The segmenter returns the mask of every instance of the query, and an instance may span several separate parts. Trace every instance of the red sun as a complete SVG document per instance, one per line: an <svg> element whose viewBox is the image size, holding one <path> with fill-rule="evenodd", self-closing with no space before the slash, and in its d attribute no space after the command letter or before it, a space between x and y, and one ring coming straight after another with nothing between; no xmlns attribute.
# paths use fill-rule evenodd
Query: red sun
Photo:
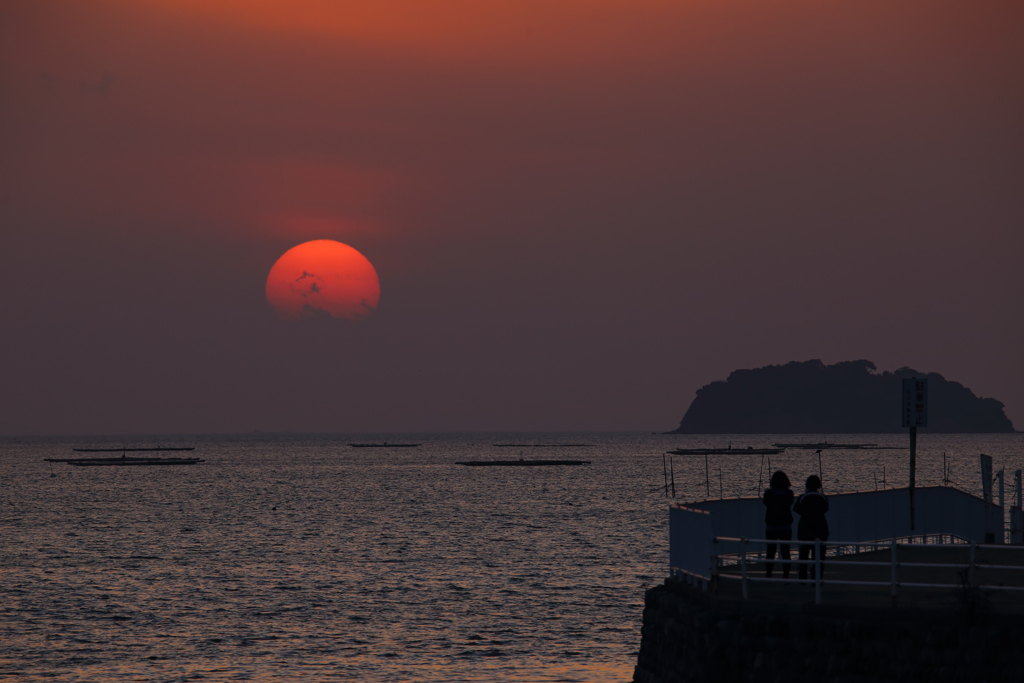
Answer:
<svg viewBox="0 0 1024 683"><path fill-rule="evenodd" d="M345 244L332 240L314 240L291 248L278 259L269 272L266 284L266 298L282 319L290 320L327 315L332 317L358 320L367 318L377 307L380 295L379 278L372 264L357 250Z"/></svg>

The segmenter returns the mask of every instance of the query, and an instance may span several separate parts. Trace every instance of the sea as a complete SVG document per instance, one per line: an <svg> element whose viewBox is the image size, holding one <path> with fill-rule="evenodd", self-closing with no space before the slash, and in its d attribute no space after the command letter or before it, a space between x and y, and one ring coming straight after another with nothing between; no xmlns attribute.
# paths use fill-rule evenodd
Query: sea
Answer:
<svg viewBox="0 0 1024 683"><path fill-rule="evenodd" d="M908 435L828 435L827 440L895 446L896 450L836 451L789 451L769 458L741 452L779 442L822 441L823 435L688 436L638 433L378 434L257 434L233 435L0 438L0 680L101 681L630 681L639 647L644 591L668 576L668 504L724 496L757 496L773 470L784 469L795 483L821 471L826 493L906 486L908 474ZM996 470L1005 469L1007 507L1012 503L1015 470L1024 467L1024 435L932 435L918 436L917 485L951 484L980 495L979 453L992 455ZM72 447L193 446L202 464L178 467L75 467L43 459L73 457ZM554 467L466 467L460 460L522 459L586 459L590 465ZM731 446L740 452L719 456L664 456L669 449ZM357 442L421 443L415 448L353 448Z"/></svg>

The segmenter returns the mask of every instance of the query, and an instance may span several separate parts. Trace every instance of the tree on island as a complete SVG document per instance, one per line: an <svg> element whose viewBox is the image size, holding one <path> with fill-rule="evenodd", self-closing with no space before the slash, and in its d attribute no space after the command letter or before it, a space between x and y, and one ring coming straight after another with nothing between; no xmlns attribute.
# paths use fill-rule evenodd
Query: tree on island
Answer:
<svg viewBox="0 0 1024 683"><path fill-rule="evenodd" d="M943 433L991 433L1015 431L1012 422L1005 416L1003 403L993 398L978 398L970 389L939 374L921 372L905 367L892 372L877 372L875 364L864 359L825 365L820 359L733 371L726 380L713 382L699 389L674 434L738 434L771 433L781 434L894 433L903 431L901 424L902 379L915 377L929 379L929 425L925 431Z"/></svg>

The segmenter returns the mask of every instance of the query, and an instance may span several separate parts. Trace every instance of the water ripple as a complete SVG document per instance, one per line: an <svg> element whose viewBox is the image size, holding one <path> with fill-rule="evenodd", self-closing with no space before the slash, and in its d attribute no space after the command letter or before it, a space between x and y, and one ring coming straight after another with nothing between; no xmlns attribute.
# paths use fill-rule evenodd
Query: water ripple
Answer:
<svg viewBox="0 0 1024 683"><path fill-rule="evenodd" d="M567 435L566 441L595 443L588 468L464 468L455 461L492 456L491 443L529 440L526 435L414 436L423 448L380 451L347 448L352 437L263 436L190 439L207 463L189 468L55 468L55 478L41 458L67 456L72 441L56 439L1 444L0 537L4 538L0 592L0 677L73 681L185 680L544 681L629 681L638 647L644 587L661 581L667 564L667 504L662 495L662 453L672 447L717 445L706 437L646 435ZM940 477L929 456L947 452L962 483L971 481L978 451L991 453L1011 470L1023 466L1020 434L995 437L924 437L919 455L921 483ZM885 465L891 486L904 467L900 452L881 451L832 462L832 483L858 489ZM757 463L736 458L721 462L725 495L750 495L757 489ZM705 464L675 461L676 482L682 498L703 498ZM808 467L805 454L777 458L775 464L798 476Z"/></svg>

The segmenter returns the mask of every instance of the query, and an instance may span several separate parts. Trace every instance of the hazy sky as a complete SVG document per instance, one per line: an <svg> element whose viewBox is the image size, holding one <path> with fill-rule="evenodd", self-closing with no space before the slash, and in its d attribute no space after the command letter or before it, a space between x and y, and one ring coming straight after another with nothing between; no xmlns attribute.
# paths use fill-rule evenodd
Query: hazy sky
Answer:
<svg viewBox="0 0 1024 683"><path fill-rule="evenodd" d="M0 0L0 434L166 432L496 430L666 430L674 428L700 386L740 368L816 358L829 362L865 358L888 370L907 365L960 381L980 395L1001 399L1019 430L1024 419L1024 3L926 0L545 0L416 2L317 0ZM381 277L381 303L370 320L280 322L267 305L263 288L270 266L288 247L317 237L345 241L368 257Z"/></svg>

